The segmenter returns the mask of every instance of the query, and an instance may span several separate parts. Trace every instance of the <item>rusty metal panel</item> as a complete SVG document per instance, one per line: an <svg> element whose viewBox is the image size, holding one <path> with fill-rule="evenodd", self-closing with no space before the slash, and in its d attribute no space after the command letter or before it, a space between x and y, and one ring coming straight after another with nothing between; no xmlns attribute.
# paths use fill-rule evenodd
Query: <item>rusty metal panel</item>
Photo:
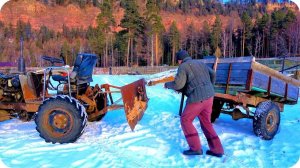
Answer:
<svg viewBox="0 0 300 168"><path fill-rule="evenodd" d="M143 116L144 113L147 108L148 97L147 97L145 85L146 83L144 79L139 80L125 86L121 87L121 92L123 100L127 121L131 129L134 130L135 127L138 122Z"/></svg>
<svg viewBox="0 0 300 168"><path fill-rule="evenodd" d="M24 99L26 100L24 101L35 99L37 99L36 91L34 85L33 80L32 80L30 75L20 75L19 77L22 89Z"/></svg>
<svg viewBox="0 0 300 168"><path fill-rule="evenodd" d="M9 110L7 109L14 110L23 110L29 112L37 112L39 107L42 102L30 103L6 103L2 102L1 104L0 102L0 109L5 109Z"/></svg>
<svg viewBox="0 0 300 168"><path fill-rule="evenodd" d="M215 98L227 101L230 101L236 104L241 104L245 107L249 105L256 107L259 103L266 101L268 101L269 100L261 97L260 97L244 93L239 92L236 96L231 95L229 94L225 94L217 93L215 94ZM284 108L284 104L283 103L275 102L273 103L277 104L281 112Z"/></svg>
<svg viewBox="0 0 300 168"><path fill-rule="evenodd" d="M4 110L0 110L0 122L3 121L8 120L12 118L9 112Z"/></svg>

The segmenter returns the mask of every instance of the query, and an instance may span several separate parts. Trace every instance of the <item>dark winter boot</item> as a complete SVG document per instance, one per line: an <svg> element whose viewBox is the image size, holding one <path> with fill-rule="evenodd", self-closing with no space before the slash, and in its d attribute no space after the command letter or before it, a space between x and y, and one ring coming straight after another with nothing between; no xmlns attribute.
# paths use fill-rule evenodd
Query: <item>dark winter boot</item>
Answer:
<svg viewBox="0 0 300 168"><path fill-rule="evenodd" d="M218 154L213 152L209 150L208 151L207 149L206 154L209 155L217 157L222 157L223 154Z"/></svg>
<svg viewBox="0 0 300 168"><path fill-rule="evenodd" d="M203 151L202 150L194 151L190 149L188 150L183 151L183 155L202 155L203 153Z"/></svg>

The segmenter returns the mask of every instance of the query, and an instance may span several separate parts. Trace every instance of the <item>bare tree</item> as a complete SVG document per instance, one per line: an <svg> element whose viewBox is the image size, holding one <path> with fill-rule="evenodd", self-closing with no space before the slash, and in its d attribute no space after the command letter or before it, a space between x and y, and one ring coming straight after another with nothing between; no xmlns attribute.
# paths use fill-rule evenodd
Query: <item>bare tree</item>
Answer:
<svg viewBox="0 0 300 168"><path fill-rule="evenodd" d="M257 32L255 38L256 36L255 41L255 46L254 53L254 57L257 57L259 55L259 51L260 51L262 47L261 42L262 44L262 38L259 32Z"/></svg>

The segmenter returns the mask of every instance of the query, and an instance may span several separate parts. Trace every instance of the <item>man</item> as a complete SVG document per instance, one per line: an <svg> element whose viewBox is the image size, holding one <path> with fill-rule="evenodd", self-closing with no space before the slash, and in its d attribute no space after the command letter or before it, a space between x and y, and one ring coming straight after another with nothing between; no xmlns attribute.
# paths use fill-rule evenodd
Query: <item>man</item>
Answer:
<svg viewBox="0 0 300 168"><path fill-rule="evenodd" d="M181 116L181 125L186 139L190 148L191 149L183 151L183 155L202 155L202 149L199 138L198 133L192 122L197 116L200 121L200 124L204 134L208 142L209 148L206 152L206 154L218 157L222 157L224 151L221 143L219 138L214 129L210 121L212 110L213 101L214 93L214 89L213 84L215 80L215 74L213 70L200 61L193 60L185 50L181 50L176 53L176 58L179 64L179 67L174 81L165 83L166 88L175 90L180 91L187 96L186 106Z"/></svg>

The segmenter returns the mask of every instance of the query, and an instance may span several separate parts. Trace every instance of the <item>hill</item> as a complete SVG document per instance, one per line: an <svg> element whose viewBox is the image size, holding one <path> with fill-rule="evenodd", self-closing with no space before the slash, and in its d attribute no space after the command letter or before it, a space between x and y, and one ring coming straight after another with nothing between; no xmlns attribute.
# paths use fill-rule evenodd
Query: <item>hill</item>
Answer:
<svg viewBox="0 0 300 168"><path fill-rule="evenodd" d="M40 55L59 55L63 53L71 63L76 52L83 51L97 53L100 57L100 65L104 66L113 65L149 65L153 59L150 57L155 56L155 64L174 64L174 52L180 48L184 48L196 58L200 58L206 55L229 56L238 56L251 55L259 57L271 57L284 54L295 55L299 54L300 36L296 33L299 11L295 3L236 3L232 0L223 5L217 1L198 1L191 4L189 0L159 1L156 5L159 9L156 18L164 28L159 33L153 32L154 25L145 17L147 0L132 1L128 0L115 0L110 8L115 24L109 26L105 29L98 26L107 18L103 18L99 23L96 18L101 14L101 6L112 1L104 0L100 3L96 0L73 1L65 0L56 1L52 0L16 0L5 3L0 12L0 33L4 35L0 37L0 61L17 60L16 55L20 55L19 41L21 37L26 40L24 52L32 67L38 65ZM132 36L128 27L129 23L124 26L126 11L135 10L136 5L138 22L132 27L135 31ZM173 22L175 27L170 31Z"/></svg>

